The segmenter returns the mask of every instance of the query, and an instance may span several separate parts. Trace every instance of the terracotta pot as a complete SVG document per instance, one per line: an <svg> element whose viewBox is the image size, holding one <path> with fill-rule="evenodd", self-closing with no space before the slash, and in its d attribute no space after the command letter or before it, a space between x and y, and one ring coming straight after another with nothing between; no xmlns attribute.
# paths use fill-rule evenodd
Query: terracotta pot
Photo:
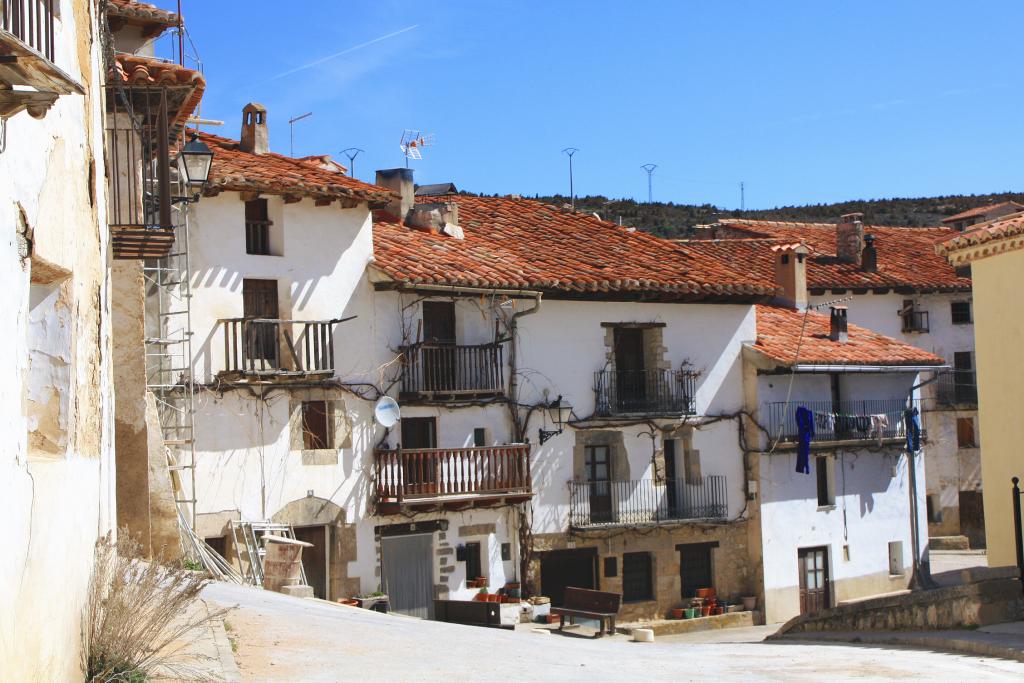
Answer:
<svg viewBox="0 0 1024 683"><path fill-rule="evenodd" d="M673 619L684 619L686 610L679 608L674 608L671 613Z"/></svg>
<svg viewBox="0 0 1024 683"><path fill-rule="evenodd" d="M359 605L359 601L354 599L347 599L343 598L336 601L339 602L337 603L344 605L358 607Z"/></svg>
<svg viewBox="0 0 1024 683"><path fill-rule="evenodd" d="M716 590L712 587L707 588L701 588L696 590L697 597L707 599L713 599L716 595Z"/></svg>
<svg viewBox="0 0 1024 683"><path fill-rule="evenodd" d="M559 623L560 619L559 615L549 614L547 617L547 624L555 624Z"/></svg>
<svg viewBox="0 0 1024 683"><path fill-rule="evenodd" d="M716 615L722 615L724 612L723 608L719 606L720 607L715 607L714 610L713 614Z"/></svg>
<svg viewBox="0 0 1024 683"><path fill-rule="evenodd" d="M501 596L498 594L489 594L489 598L490 602L500 603L501 601Z"/></svg>
<svg viewBox="0 0 1024 683"><path fill-rule="evenodd" d="M711 615L712 608L709 606L705 606L701 608L701 616L706 617Z"/></svg>
<svg viewBox="0 0 1024 683"><path fill-rule="evenodd" d="M747 596L741 598L744 611L752 611L756 609L757 601L757 596Z"/></svg>

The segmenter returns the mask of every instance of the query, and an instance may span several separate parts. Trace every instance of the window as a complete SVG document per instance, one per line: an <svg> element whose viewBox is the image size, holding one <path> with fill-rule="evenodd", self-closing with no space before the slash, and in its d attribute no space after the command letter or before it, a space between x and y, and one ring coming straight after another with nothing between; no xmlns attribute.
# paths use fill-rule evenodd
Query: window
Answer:
<svg viewBox="0 0 1024 683"><path fill-rule="evenodd" d="M712 558L712 549L717 546L717 542L701 543L681 544L676 547L680 554L680 560L681 598L695 598L697 589L713 587Z"/></svg>
<svg viewBox="0 0 1024 683"><path fill-rule="evenodd" d="M267 199L260 198L245 202L246 253L254 255L271 255L270 234L270 227L273 223L269 219L268 214Z"/></svg>
<svg viewBox="0 0 1024 683"><path fill-rule="evenodd" d="M474 447L485 447L487 444L486 432L486 428L479 427L474 429Z"/></svg>
<svg viewBox="0 0 1024 683"><path fill-rule="evenodd" d="M951 303L951 311L952 323L956 325L972 324L971 305L969 301L956 301Z"/></svg>
<svg viewBox="0 0 1024 683"><path fill-rule="evenodd" d="M618 576L618 566L617 557L613 556L604 557L604 569L603 573L606 578L613 578Z"/></svg>
<svg viewBox="0 0 1024 683"><path fill-rule="evenodd" d="M403 449L432 449L437 447L436 436L436 417L409 417L401 419L401 431L402 441L401 445Z"/></svg>
<svg viewBox="0 0 1024 683"><path fill-rule="evenodd" d="M928 494L926 498L927 515L929 523L937 524L942 522L942 509L939 494Z"/></svg>
<svg viewBox="0 0 1024 683"><path fill-rule="evenodd" d="M889 572L891 576L899 576L904 574L903 553L903 545L902 541L894 541L888 543L889 565Z"/></svg>
<svg viewBox="0 0 1024 683"><path fill-rule="evenodd" d="M903 305L900 313L902 320L902 332L907 333L921 333L929 331L929 315L927 311L917 310L913 299L903 300Z"/></svg>
<svg viewBox="0 0 1024 683"><path fill-rule="evenodd" d="M502 561L511 561L511 543L506 542L501 544L500 548L501 556Z"/></svg>
<svg viewBox="0 0 1024 683"><path fill-rule="evenodd" d="M815 465L817 485L817 499L819 507L830 507L835 505L834 480L834 466L833 459L828 456L817 456L815 460Z"/></svg>
<svg viewBox="0 0 1024 683"><path fill-rule="evenodd" d="M467 579L473 579L484 577L481 561L481 544L477 542L466 543L465 549L466 575Z"/></svg>
<svg viewBox="0 0 1024 683"><path fill-rule="evenodd" d="M974 423L974 419L970 417L959 417L957 420L957 442L959 448L973 448L977 446Z"/></svg>
<svg viewBox="0 0 1024 683"><path fill-rule="evenodd" d="M623 554L622 570L623 602L630 602L653 600L652 563L651 553L641 552Z"/></svg>
<svg viewBox="0 0 1024 683"><path fill-rule="evenodd" d="M303 401L302 406L303 449L310 450L329 449L333 447L330 436L329 419L329 413L327 401Z"/></svg>

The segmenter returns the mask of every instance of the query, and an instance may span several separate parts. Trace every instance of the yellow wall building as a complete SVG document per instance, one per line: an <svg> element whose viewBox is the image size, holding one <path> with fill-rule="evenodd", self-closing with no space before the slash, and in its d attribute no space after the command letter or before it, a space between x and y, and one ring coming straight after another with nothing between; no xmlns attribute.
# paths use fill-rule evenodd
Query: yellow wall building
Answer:
<svg viewBox="0 0 1024 683"><path fill-rule="evenodd" d="M1024 234L1024 212L982 224L937 246L937 251L958 267L970 266L972 270L977 378L979 394L980 433L984 435L982 455L982 478L985 488L984 507L988 560L990 567L1016 564L1011 478L1016 476L1024 480L1024 417L1021 413L1021 389L1024 385Z"/></svg>

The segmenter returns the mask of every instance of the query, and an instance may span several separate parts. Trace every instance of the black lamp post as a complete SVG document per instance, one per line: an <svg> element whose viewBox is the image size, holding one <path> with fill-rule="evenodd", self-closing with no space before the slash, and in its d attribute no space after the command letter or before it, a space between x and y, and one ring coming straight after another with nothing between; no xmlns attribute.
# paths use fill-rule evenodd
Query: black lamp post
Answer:
<svg viewBox="0 0 1024 683"><path fill-rule="evenodd" d="M206 144L199 139L197 134L193 133L189 141L178 155L177 162L179 176L190 194L174 198L174 203L193 203L198 201L204 189L208 182L214 154Z"/></svg>
<svg viewBox="0 0 1024 683"><path fill-rule="evenodd" d="M554 430L539 429L539 443L543 444L551 438L562 433L563 427L571 418L572 408L568 403L563 403L561 394L559 397L547 405L546 408L551 419L558 428Z"/></svg>

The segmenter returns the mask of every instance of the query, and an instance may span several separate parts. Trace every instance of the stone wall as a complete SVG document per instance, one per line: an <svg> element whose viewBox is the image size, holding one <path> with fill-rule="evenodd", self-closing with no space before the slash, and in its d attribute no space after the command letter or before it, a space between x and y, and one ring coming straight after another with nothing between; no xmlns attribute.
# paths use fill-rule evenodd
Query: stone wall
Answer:
<svg viewBox="0 0 1024 683"><path fill-rule="evenodd" d="M760 595L756 569L749 560L747 521L723 525L707 525L691 524L652 526L641 528L618 528L590 531L578 531L573 534L538 534L533 537L533 549L528 575L530 585L537 591L540 587L541 559L545 551L596 548L598 556L598 589L612 592L622 593L622 557L624 553L647 552L652 553L654 600L640 602L624 602L619 614L619 621L624 623L667 618L672 608L683 606L684 600L681 595L680 554L676 546L682 544L719 542L712 552L712 571L714 587L725 600L750 595ZM604 577L604 559L616 556L618 571L615 577Z"/></svg>

